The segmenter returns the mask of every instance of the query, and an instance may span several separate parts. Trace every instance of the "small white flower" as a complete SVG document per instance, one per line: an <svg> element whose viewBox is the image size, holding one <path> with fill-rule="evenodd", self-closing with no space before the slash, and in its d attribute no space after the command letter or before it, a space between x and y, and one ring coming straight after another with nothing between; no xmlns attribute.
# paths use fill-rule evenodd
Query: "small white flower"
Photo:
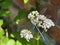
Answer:
<svg viewBox="0 0 60 45"><path fill-rule="evenodd" d="M42 21L38 21L40 22L37 24L38 27L42 27L41 23L42 25Z"/></svg>
<svg viewBox="0 0 60 45"><path fill-rule="evenodd" d="M49 19L45 19L42 25L43 25L42 28L44 28L44 29L46 33L47 29L51 28L49 27L56 25L52 22L53 21Z"/></svg>
<svg viewBox="0 0 60 45"><path fill-rule="evenodd" d="M39 15L38 11L32 11L32 12L28 14L28 19L32 19Z"/></svg>
<svg viewBox="0 0 60 45"><path fill-rule="evenodd" d="M23 37L29 42L30 39L34 37L33 36L29 30L25 29L23 29L20 34L21 38L23 38Z"/></svg>
<svg viewBox="0 0 60 45"><path fill-rule="evenodd" d="M52 20L48 19L45 19L44 22L45 23L49 25L51 28L51 26L55 26L55 25Z"/></svg>
<svg viewBox="0 0 60 45"><path fill-rule="evenodd" d="M30 13L28 16L28 19L33 19L35 16Z"/></svg>
<svg viewBox="0 0 60 45"><path fill-rule="evenodd" d="M43 26L47 28L49 28L49 26L45 23L43 23Z"/></svg>
<svg viewBox="0 0 60 45"><path fill-rule="evenodd" d="M33 38L32 34L27 34L25 37L25 38L29 43L30 38Z"/></svg>
<svg viewBox="0 0 60 45"><path fill-rule="evenodd" d="M37 20L33 20L32 18L31 23L36 26L37 23L35 21Z"/></svg>
<svg viewBox="0 0 60 45"><path fill-rule="evenodd" d="M47 18L43 15L39 15L38 18L42 20L45 20Z"/></svg>
<svg viewBox="0 0 60 45"><path fill-rule="evenodd" d="M38 16L39 14L39 12L37 11L32 11L32 13L34 16Z"/></svg>
<svg viewBox="0 0 60 45"><path fill-rule="evenodd" d="M36 19L31 19L31 23L35 25L38 23L38 18L34 18Z"/></svg>
<svg viewBox="0 0 60 45"><path fill-rule="evenodd" d="M44 31L47 32L47 30L48 29L44 28Z"/></svg>

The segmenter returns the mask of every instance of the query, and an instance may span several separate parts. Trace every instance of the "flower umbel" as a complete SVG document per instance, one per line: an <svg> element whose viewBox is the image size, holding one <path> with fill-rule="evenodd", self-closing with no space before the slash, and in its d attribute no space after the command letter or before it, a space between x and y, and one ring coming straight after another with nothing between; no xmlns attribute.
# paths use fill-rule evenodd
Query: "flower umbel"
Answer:
<svg viewBox="0 0 60 45"><path fill-rule="evenodd" d="M31 23L36 26L43 28L45 31L46 32L48 31L46 30L53 26L55 26L54 22L50 19L49 19L45 16L38 13L40 12L36 11L32 11L32 12L28 14L28 19L30 19Z"/></svg>
<svg viewBox="0 0 60 45"><path fill-rule="evenodd" d="M20 34L22 39L23 37L29 42L30 39L34 37L33 36L32 33L28 30L27 29L23 29Z"/></svg>

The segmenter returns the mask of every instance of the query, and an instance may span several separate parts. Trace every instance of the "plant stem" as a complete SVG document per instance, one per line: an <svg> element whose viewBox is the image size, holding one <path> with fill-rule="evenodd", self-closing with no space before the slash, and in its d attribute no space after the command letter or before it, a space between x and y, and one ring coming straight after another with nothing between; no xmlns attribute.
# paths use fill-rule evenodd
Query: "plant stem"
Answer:
<svg viewBox="0 0 60 45"><path fill-rule="evenodd" d="M39 40L37 40L37 45L39 45Z"/></svg>
<svg viewBox="0 0 60 45"><path fill-rule="evenodd" d="M45 41L44 37L39 29L39 27L38 29L36 25L36 27L43 40L44 41Z"/></svg>

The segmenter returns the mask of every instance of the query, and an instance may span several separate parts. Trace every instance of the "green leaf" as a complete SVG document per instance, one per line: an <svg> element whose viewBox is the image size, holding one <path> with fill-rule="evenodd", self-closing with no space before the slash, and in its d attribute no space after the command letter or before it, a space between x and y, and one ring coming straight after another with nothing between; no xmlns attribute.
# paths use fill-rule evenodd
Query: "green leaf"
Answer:
<svg viewBox="0 0 60 45"><path fill-rule="evenodd" d="M27 17L28 13L26 10L22 9L21 9L18 14L15 18L14 20L17 21L19 19L20 20L26 17Z"/></svg>
<svg viewBox="0 0 60 45"><path fill-rule="evenodd" d="M12 39L10 39L7 43L6 45L15 45L15 41Z"/></svg>
<svg viewBox="0 0 60 45"><path fill-rule="evenodd" d="M6 9L7 8L11 6L12 4L13 6L13 1L11 0L4 0L1 4L2 7Z"/></svg>
<svg viewBox="0 0 60 45"><path fill-rule="evenodd" d="M28 3L29 0L24 0L24 4Z"/></svg>
<svg viewBox="0 0 60 45"><path fill-rule="evenodd" d="M22 43L17 40L16 43L16 45L22 45Z"/></svg>
<svg viewBox="0 0 60 45"><path fill-rule="evenodd" d="M16 37L12 34L9 35L13 38Z"/></svg>
<svg viewBox="0 0 60 45"><path fill-rule="evenodd" d="M3 20L0 19L0 27L3 23Z"/></svg>
<svg viewBox="0 0 60 45"><path fill-rule="evenodd" d="M4 42L0 42L0 45L5 45L5 43Z"/></svg>
<svg viewBox="0 0 60 45"><path fill-rule="evenodd" d="M0 15L3 16L9 16L10 12L8 9L6 9L1 11L0 10Z"/></svg>
<svg viewBox="0 0 60 45"><path fill-rule="evenodd" d="M0 37L4 35L4 30L1 29L0 32Z"/></svg>
<svg viewBox="0 0 60 45"><path fill-rule="evenodd" d="M26 44L29 45L31 44Z"/></svg>
<svg viewBox="0 0 60 45"><path fill-rule="evenodd" d="M17 18L16 24L18 24L20 20L18 19Z"/></svg>
<svg viewBox="0 0 60 45"><path fill-rule="evenodd" d="M6 45L9 40L6 36L5 36L2 37L2 43L3 41Z"/></svg>

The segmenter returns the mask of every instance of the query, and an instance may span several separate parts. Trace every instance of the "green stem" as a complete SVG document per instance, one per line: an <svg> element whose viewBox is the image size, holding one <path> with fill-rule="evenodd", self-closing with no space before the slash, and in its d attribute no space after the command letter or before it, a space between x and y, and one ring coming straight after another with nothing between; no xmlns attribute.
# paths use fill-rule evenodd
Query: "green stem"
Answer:
<svg viewBox="0 0 60 45"><path fill-rule="evenodd" d="M37 40L37 45L39 45L39 40Z"/></svg>

